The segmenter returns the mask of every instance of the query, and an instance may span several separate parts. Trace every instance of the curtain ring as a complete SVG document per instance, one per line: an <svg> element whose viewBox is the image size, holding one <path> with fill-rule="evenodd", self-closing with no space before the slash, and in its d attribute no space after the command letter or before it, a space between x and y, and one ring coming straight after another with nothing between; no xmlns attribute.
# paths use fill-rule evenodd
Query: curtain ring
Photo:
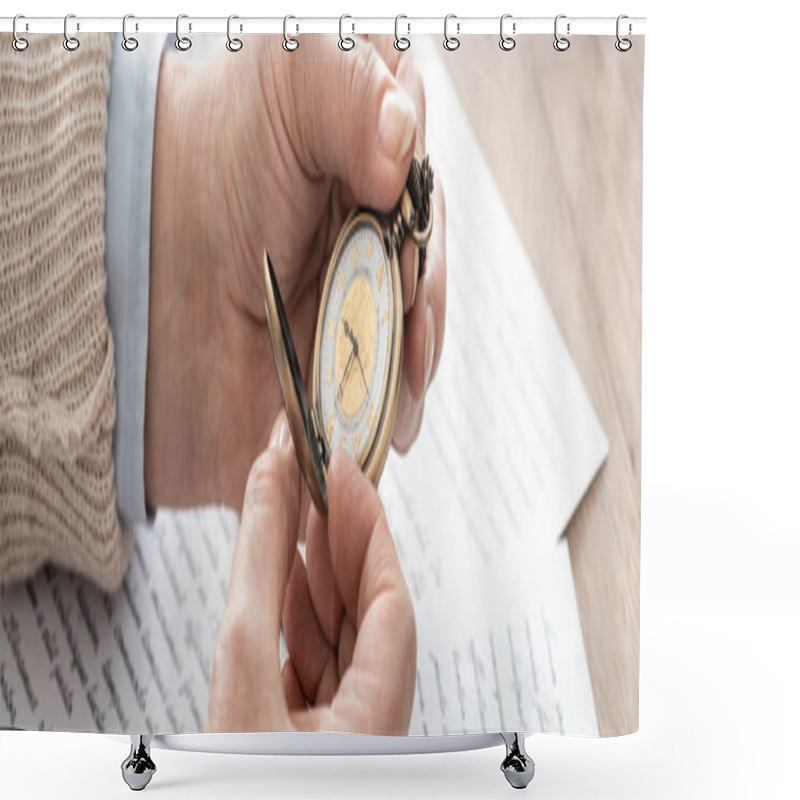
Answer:
<svg viewBox="0 0 800 800"><path fill-rule="evenodd" d="M137 49L139 44L138 39L127 35L127 23L129 19L135 19L134 15L130 14L126 14L123 18L122 25L122 40L121 45L124 50L131 52ZM136 30L138 30L138 23L136 26Z"/></svg>
<svg viewBox="0 0 800 800"><path fill-rule="evenodd" d="M409 49L411 45L410 39L406 37L399 37L399 21L402 19L407 19L406 15L402 14L395 17L395 38L394 45L395 49L402 52ZM410 32L410 24L407 24L409 34Z"/></svg>
<svg viewBox="0 0 800 800"><path fill-rule="evenodd" d="M19 14L13 17L12 34L13 34L12 45L13 49L18 52L23 52L28 48L29 44L28 40L20 36L17 29L17 24L20 19L25 19L24 15Z"/></svg>
<svg viewBox="0 0 800 800"><path fill-rule="evenodd" d="M227 22L227 38L226 47L229 52L235 53L240 51L243 46L242 40L237 37L232 37L231 32L231 25L232 21L240 18L236 15L229 15Z"/></svg>
<svg viewBox="0 0 800 800"><path fill-rule="evenodd" d="M338 45L341 50L346 52L351 50L355 47L355 42L353 38L349 36L345 37L343 35L343 26L344 20L353 18L348 14L343 14L339 20L339 40ZM355 30L355 26L353 23L352 27L353 33Z"/></svg>
<svg viewBox="0 0 800 800"><path fill-rule="evenodd" d="M70 52L77 50L80 45L80 41L75 37L68 34L68 24L70 19L76 19L76 14L67 14L64 19L64 35L63 48ZM79 27L75 28L79 30Z"/></svg>
<svg viewBox="0 0 800 800"><path fill-rule="evenodd" d="M620 24L623 19L629 19L628 15L619 15L616 21L616 37L615 48L620 52L626 52L630 50L632 46L632 42L629 38L620 38ZM628 33L632 33L632 27L629 22L628 29Z"/></svg>
<svg viewBox="0 0 800 800"><path fill-rule="evenodd" d="M500 49L507 52L513 50L516 45L516 40L511 36L504 35L504 24L506 19L512 19L512 14L503 14L500 20L500 38L499 45ZM512 21L512 33L516 34L516 23Z"/></svg>
<svg viewBox="0 0 800 800"><path fill-rule="evenodd" d="M189 37L181 35L180 28L181 19L188 19L188 14L179 14L176 19L176 32L175 47L182 52L188 51L192 45L192 41ZM191 32L191 22L189 25L189 29Z"/></svg>
<svg viewBox="0 0 800 800"><path fill-rule="evenodd" d="M555 17L554 28L554 40L553 45L556 50L560 52L566 51L570 46L570 42L568 38L559 35L558 26L559 28L559 21L568 17L564 14L560 14ZM570 23L567 22L566 31L567 37L570 33Z"/></svg>
<svg viewBox="0 0 800 800"><path fill-rule="evenodd" d="M452 37L448 35L448 24L450 19L457 19L456 14L449 14L445 17L444 24L444 36L443 47L448 51L452 52L458 49L460 45L460 41L457 35ZM456 27L456 34L460 33L460 24L457 20Z"/></svg>
<svg viewBox="0 0 800 800"><path fill-rule="evenodd" d="M288 15L284 18L283 31L284 40L282 47L288 52L293 52L297 50L299 46L299 41L296 37L289 36L287 28L289 20L297 19L293 15ZM296 29L299 31L299 24Z"/></svg>

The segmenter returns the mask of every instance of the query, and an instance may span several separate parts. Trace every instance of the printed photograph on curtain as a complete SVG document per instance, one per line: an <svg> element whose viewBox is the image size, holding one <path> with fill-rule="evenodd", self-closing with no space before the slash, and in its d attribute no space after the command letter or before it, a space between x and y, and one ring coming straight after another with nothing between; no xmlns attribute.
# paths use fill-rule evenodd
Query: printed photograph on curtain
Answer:
<svg viewBox="0 0 800 800"><path fill-rule="evenodd" d="M622 53L611 36L580 36L562 53L548 36L527 36L506 53L495 36L470 36L449 53L439 37L419 36L402 52L392 36L356 36L352 50L342 50L337 35L307 34L291 52L279 36L243 34L238 49L216 35L197 36L183 52L173 37L142 33L131 51L119 35L85 33L71 52L61 36L32 35L24 52L0 34L0 726L13 729L154 733L315 730L411 736L516 731L588 736L629 734L638 728L641 372L642 109L644 36Z"/></svg>

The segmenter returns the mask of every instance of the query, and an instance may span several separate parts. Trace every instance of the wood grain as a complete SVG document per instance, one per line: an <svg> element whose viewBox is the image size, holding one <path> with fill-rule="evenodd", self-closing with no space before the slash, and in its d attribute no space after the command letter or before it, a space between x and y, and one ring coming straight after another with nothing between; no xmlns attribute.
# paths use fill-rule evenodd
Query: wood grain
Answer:
<svg viewBox="0 0 800 800"><path fill-rule="evenodd" d="M638 730L641 436L642 190L642 112L644 37L635 37L633 49L623 55L614 49L614 37L575 37L567 53L556 53L548 36L524 37L511 53L500 52L496 37L464 37L460 49L444 59L611 446L608 459L574 515L566 531L601 736L621 734Z"/></svg>

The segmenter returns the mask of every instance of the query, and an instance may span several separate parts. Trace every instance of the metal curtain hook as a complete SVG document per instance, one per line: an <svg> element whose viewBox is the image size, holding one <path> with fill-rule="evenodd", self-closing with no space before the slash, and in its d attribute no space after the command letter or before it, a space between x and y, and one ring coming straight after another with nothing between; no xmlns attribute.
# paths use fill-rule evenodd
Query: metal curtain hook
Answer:
<svg viewBox="0 0 800 800"><path fill-rule="evenodd" d="M345 37L343 34L343 24L346 19L353 19L349 14L343 14L339 20L339 40L338 45L341 50L345 51L349 51L353 49L355 45L355 42L353 38L349 36ZM355 32L355 24L352 24L352 31Z"/></svg>
<svg viewBox="0 0 800 800"><path fill-rule="evenodd" d="M504 24L506 19L512 19L512 14L503 14L500 20L500 37L499 46L502 50L507 52L513 50L516 45L516 40L511 36L504 35ZM512 33L516 34L516 23L512 21Z"/></svg>
<svg viewBox="0 0 800 800"><path fill-rule="evenodd" d="M19 14L13 17L12 33L13 35L12 42L12 46L15 51L22 52L28 48L29 44L28 40L20 36L17 29L19 19L25 19L24 15ZM27 29L27 23L26 25L26 31Z"/></svg>
<svg viewBox="0 0 800 800"><path fill-rule="evenodd" d="M289 36L287 28L289 20L293 20L297 19L293 15L288 15L284 18L283 31L284 40L283 43L283 48L288 52L293 52L297 50L299 46L299 41L296 37ZM299 25L296 25L296 31L299 32Z"/></svg>
<svg viewBox="0 0 800 800"><path fill-rule="evenodd" d="M555 17L554 28L554 42L553 44L554 48L560 52L566 51L570 46L570 42L568 38L559 35L559 21L568 17L564 14L560 14ZM570 23L567 21L566 32L568 37L570 33Z"/></svg>
<svg viewBox="0 0 800 800"><path fill-rule="evenodd" d="M621 52L626 52L632 48L632 41L627 38L621 38L620 33L620 24L622 20L630 18L626 15L619 15L616 21L616 37L615 48ZM632 26L629 22L628 27L628 34L632 34Z"/></svg>
<svg viewBox="0 0 800 800"><path fill-rule="evenodd" d="M72 52L78 49L80 42L76 37L68 35L68 24L70 19L76 19L76 14L67 14L64 19L64 36L63 47L68 51ZM79 25L75 28L79 31Z"/></svg>
<svg viewBox="0 0 800 800"><path fill-rule="evenodd" d="M227 22L227 37L226 48L233 53L239 52L243 46L242 40L236 37L232 37L231 32L231 25L232 21L240 18L236 15L229 15ZM241 25L240 30L241 32Z"/></svg>
<svg viewBox="0 0 800 800"><path fill-rule="evenodd" d="M402 52L409 49L411 45L410 39L405 36L399 36L399 21L402 19L407 19L406 15L402 14L395 17L395 38L394 45L395 49ZM407 22L408 33L410 33L410 24Z"/></svg>
<svg viewBox="0 0 800 800"><path fill-rule="evenodd" d="M460 41L457 36L460 32L460 22L456 21L456 36L448 36L448 25L450 19L457 19L456 14L449 14L445 17L444 24L444 38L443 45L445 49L452 52L458 49L460 45Z"/></svg>
<svg viewBox="0 0 800 800"><path fill-rule="evenodd" d="M129 19L134 19L134 15L130 14L126 14L123 18L122 25L122 40L121 45L124 50L131 52L137 49L139 44L138 40L134 37L128 36L127 29L127 24ZM136 30L138 30L138 24L136 24Z"/></svg>
<svg viewBox="0 0 800 800"><path fill-rule="evenodd" d="M190 49L192 45L192 41L189 37L181 35L180 28L181 19L188 19L188 14L179 14L176 19L176 32L175 47L180 51L184 52ZM189 29L191 32L191 23L189 23Z"/></svg>

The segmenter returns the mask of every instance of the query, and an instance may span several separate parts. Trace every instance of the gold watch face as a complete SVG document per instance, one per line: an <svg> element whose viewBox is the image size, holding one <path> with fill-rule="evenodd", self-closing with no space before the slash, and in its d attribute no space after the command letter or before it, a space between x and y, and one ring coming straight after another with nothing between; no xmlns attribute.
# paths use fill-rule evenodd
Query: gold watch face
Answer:
<svg viewBox="0 0 800 800"><path fill-rule="evenodd" d="M402 349L402 297L398 262L386 253L381 230L372 214L362 212L352 216L345 225L335 248L325 283L317 326L313 383L318 424L331 450L344 447L372 480L376 481L386 457L396 410L398 381Z"/></svg>

